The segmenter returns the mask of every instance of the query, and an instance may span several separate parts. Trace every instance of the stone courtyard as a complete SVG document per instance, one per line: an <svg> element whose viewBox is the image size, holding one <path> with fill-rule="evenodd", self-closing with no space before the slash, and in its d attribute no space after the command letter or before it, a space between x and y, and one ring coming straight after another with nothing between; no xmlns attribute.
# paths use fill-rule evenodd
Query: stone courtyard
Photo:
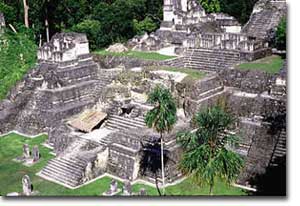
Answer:
<svg viewBox="0 0 300 206"><path fill-rule="evenodd" d="M166 184L171 185L181 181L186 177L177 169L182 151L175 138L178 131L190 131L195 129L192 120L195 113L200 110L221 103L225 104L227 109L236 118L236 123L229 133L237 134L243 140L233 149L245 158L246 164L237 181L237 185L252 189L257 187L251 180L255 175L265 173L268 166L278 164L278 160L286 157L287 61L277 75L255 70L238 70L236 65L272 55L272 49L268 43L274 30L286 13L286 1L262 0L257 3L249 20L245 25L240 25L235 18L223 13L207 14L195 0L164 0L164 18L159 30L153 33L131 39L126 45L129 49L141 51L159 51L166 48L172 48L170 54L177 54L173 59L162 61L147 61L121 57L101 57L90 53L88 40L85 34L77 33L57 33L37 51L38 63L10 92L7 98L0 102L0 136L14 131L27 136L34 136L46 133L48 138L45 144L56 156L36 174L45 179L71 189L75 189L91 182L100 177L110 176L127 183L144 182L155 186L154 174L141 175L140 160L143 146L160 138L158 133L147 127L144 119L147 112L155 106L147 103L148 94L159 83L170 90L176 101L178 120L171 133L165 135L165 146L171 160L165 166ZM192 69L204 75L198 79L192 79L183 69ZM0 34L5 19L0 12ZM158 172L158 182L162 184L162 176ZM167 71L169 67L178 69L176 71ZM114 186L110 192L114 192Z"/></svg>

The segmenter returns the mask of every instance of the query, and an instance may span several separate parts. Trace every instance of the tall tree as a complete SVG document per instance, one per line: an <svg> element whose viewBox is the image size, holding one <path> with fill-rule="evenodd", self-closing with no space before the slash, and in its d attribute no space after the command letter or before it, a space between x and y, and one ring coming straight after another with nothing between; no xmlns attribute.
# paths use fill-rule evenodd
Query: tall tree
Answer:
<svg viewBox="0 0 300 206"><path fill-rule="evenodd" d="M208 194L213 195L213 189L216 179L221 179L230 184L236 179L243 166L243 160L238 154L231 150L229 146L237 143L238 139L235 135L231 135L226 133L233 121L232 117L218 107L212 107L214 108L207 109L196 114L195 119L198 128L197 128L196 132L183 132L178 134L178 141L182 146L184 151L182 159L179 167L184 173L192 175L199 184L207 183L210 189Z"/></svg>
<svg viewBox="0 0 300 206"><path fill-rule="evenodd" d="M145 117L145 121L148 127L156 130L160 134L161 148L161 167L163 186L163 195L165 195L165 186L164 155L164 143L163 134L166 132L170 132L177 120L176 113L176 105L174 100L170 91L162 86L158 85L154 89L149 95L148 99L148 103L155 105L153 109L148 112Z"/></svg>
<svg viewBox="0 0 300 206"><path fill-rule="evenodd" d="M25 27L29 28L29 20L28 13L29 7L26 0L23 0L24 14L24 19Z"/></svg>

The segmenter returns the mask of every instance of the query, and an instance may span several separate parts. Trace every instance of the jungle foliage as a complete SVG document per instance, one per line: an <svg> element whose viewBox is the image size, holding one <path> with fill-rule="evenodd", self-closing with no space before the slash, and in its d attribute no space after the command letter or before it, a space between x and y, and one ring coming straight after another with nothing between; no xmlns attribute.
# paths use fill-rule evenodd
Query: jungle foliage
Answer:
<svg viewBox="0 0 300 206"><path fill-rule="evenodd" d="M155 31L158 27L163 18L163 0L62 0L26 0L29 7L29 26L35 35L35 41L39 42L40 33L43 40L46 41L46 29L45 22L48 21L49 27L50 37L57 32L64 31L69 31L86 32L90 41L92 50L105 47L115 42L123 42L134 36L149 32ZM215 12L224 12L237 18L241 23L245 23L248 19L251 13L256 0L198 0L208 13ZM11 24L18 30L24 23L24 14L23 1L19 0L0 0L0 11L4 13L7 24Z"/></svg>

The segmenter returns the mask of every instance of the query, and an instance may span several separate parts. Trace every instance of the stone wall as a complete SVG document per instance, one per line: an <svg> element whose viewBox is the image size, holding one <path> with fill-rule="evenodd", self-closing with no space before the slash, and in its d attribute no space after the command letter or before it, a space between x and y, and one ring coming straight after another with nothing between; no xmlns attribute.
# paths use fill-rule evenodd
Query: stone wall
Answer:
<svg viewBox="0 0 300 206"><path fill-rule="evenodd" d="M223 80L224 86L231 87L239 88L242 91L250 93L262 93L266 91L270 91L272 83L274 83L274 77L272 77L272 75L262 71L256 70L243 70L236 69L232 70L220 70L218 74L219 74L221 79Z"/></svg>
<svg viewBox="0 0 300 206"><path fill-rule="evenodd" d="M127 69L133 68L135 67L154 66L156 66L160 64L160 62L158 61L146 60L135 58L123 56L118 56L104 55L106 56L98 55L94 55L93 58L94 60L100 67L101 68L109 69L119 67L124 67Z"/></svg>

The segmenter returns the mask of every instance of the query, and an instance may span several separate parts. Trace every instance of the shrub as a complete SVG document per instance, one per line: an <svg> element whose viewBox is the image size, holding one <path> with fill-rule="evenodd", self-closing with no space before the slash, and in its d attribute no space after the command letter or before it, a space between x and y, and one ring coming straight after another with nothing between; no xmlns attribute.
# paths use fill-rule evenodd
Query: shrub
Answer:
<svg viewBox="0 0 300 206"><path fill-rule="evenodd" d="M275 47L279 50L286 50L286 25L287 21L286 23L286 18L283 18L278 26L276 31L275 42Z"/></svg>

